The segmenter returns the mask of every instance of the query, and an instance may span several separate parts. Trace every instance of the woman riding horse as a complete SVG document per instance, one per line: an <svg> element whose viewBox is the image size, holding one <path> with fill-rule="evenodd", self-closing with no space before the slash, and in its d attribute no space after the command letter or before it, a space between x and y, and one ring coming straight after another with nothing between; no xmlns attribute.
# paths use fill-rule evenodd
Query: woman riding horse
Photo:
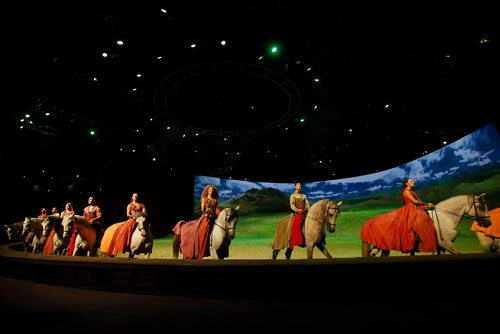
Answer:
<svg viewBox="0 0 500 334"><path fill-rule="evenodd" d="M436 233L433 222L425 208L434 208L432 203L423 203L412 189L415 187L414 179L408 178L402 182L402 198L404 206L390 212L375 217L365 222L361 230L360 235L363 242L363 256L368 256L368 249L369 245L375 245L370 252L373 257L380 249L384 250L383 255L387 256L389 250L397 250L405 253L424 252L437 252L437 242Z"/></svg>

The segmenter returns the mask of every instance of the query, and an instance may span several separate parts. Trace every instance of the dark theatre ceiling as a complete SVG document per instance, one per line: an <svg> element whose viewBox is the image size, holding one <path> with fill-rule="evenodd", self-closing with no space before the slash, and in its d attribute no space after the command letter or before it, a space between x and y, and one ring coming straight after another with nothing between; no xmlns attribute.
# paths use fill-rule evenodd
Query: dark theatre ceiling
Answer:
<svg viewBox="0 0 500 334"><path fill-rule="evenodd" d="M254 181L287 182L345 178L384 170L413 160L460 138L497 119L499 77L499 27L497 15L490 2L475 1L471 3L415 1L261 1L66 1L16 5L7 15L9 20L3 49L11 61L6 63L9 89L7 94L8 126L4 133L2 160L12 175L10 179L32 190L53 194L73 190L85 197L90 193L126 193L125 200L134 191L146 193L156 187L168 192L192 194L191 180L194 174ZM279 49L275 54L270 49L274 44Z"/></svg>

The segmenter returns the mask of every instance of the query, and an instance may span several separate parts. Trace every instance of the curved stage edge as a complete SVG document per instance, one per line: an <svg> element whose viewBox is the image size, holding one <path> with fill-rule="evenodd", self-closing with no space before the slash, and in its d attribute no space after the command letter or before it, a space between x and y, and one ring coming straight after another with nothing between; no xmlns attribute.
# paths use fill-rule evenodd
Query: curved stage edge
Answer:
<svg viewBox="0 0 500 334"><path fill-rule="evenodd" d="M399 256L383 258L361 258L269 260L190 260L125 258L48 256L21 252L18 244L1 244L0 249L0 276L39 283L85 289L142 294L193 297L251 299L301 299L401 298L402 291L411 291L412 296L456 296L457 292L466 297L468 288L482 284L486 285L500 264L500 253L482 254ZM298 294L290 291L318 291L318 293Z"/></svg>

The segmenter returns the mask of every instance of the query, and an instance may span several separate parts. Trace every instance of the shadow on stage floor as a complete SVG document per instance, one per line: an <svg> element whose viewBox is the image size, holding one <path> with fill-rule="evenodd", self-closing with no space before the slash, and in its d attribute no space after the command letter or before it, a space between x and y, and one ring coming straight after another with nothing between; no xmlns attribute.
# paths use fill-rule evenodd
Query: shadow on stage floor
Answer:
<svg viewBox="0 0 500 334"><path fill-rule="evenodd" d="M340 325L351 326L353 330L377 328L381 325L408 327L413 320L426 321L448 317L448 321L440 323L443 327L462 329L460 316L476 317L486 310L498 307L498 297L483 292L491 289L500 261L500 254L473 254L409 257L295 260L174 260L45 256L20 252L7 245L0 245L0 276L2 304L0 313L15 323L22 323L26 330L43 322L45 330L75 326L71 333L84 332L96 327L117 327L126 332L149 328L175 332L209 327L242 332L285 330L302 331ZM475 328L482 328L475 322Z"/></svg>

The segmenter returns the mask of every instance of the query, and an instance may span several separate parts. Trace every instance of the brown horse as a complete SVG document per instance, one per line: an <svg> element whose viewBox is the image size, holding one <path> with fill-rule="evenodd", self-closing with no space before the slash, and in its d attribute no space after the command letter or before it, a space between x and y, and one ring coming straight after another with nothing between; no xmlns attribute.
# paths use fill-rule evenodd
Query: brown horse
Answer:
<svg viewBox="0 0 500 334"><path fill-rule="evenodd" d="M326 248L326 235L325 226L329 233L335 232L336 226L336 220L340 213L340 208L342 201L336 203L328 199L323 199L314 203L310 208L306 215L303 225L303 229L305 244L307 248L307 258L312 260L314 247L316 247L328 258L333 258ZM278 221L272 246L273 250L272 258L276 259L281 249L288 248L286 255L287 260L291 257L292 250L288 247L291 237L291 214Z"/></svg>
<svg viewBox="0 0 500 334"><path fill-rule="evenodd" d="M87 221L84 217L74 214L65 216L62 221L63 233L63 238L70 238L72 233L75 228L77 232L77 235L75 241L74 249L72 254L73 256L77 255L80 251L86 251L87 256L91 256L94 246L96 242L96 233L91 223Z"/></svg>
<svg viewBox="0 0 500 334"><path fill-rule="evenodd" d="M488 209L484 198L485 193L478 195L458 195L444 200L438 203L434 206L434 210L430 210L429 212L434 224L438 239L438 255L447 251L453 254L460 254L461 252L457 249L453 243L457 235L457 227L460 221L464 218L475 220L483 227L487 227L492 224L488 213ZM372 251L377 249L375 244L373 248L367 243L362 240L362 257L376 256L378 252ZM382 250L382 256L388 256L391 250ZM414 255L413 251L410 255Z"/></svg>

